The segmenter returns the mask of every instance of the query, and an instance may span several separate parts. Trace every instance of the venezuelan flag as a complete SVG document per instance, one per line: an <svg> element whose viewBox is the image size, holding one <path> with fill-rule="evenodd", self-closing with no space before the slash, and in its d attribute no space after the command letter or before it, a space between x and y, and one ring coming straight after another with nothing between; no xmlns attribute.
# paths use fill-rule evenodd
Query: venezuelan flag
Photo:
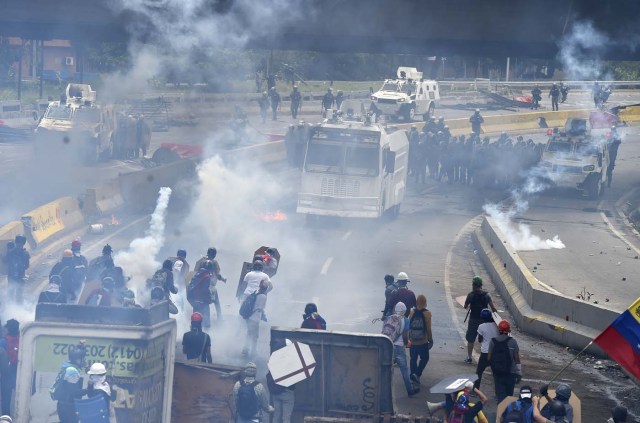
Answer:
<svg viewBox="0 0 640 423"><path fill-rule="evenodd" d="M631 306L615 319L613 323L593 340L598 345L613 359L637 378L640 379L640 297Z"/></svg>

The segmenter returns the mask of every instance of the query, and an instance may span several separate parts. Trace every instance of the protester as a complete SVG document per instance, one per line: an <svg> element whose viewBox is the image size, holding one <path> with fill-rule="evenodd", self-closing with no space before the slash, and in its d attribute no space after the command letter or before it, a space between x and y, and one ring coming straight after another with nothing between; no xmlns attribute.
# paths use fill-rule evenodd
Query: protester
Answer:
<svg viewBox="0 0 640 423"><path fill-rule="evenodd" d="M482 310L488 307L494 312L496 311L491 298L487 291L482 290L483 281L480 277L476 276L472 279L472 290L467 296L463 307L468 310L468 326L465 338L467 342L467 356L464 361L469 364L473 363L472 354L475 340L477 336L477 331L480 324L483 323L480 314Z"/></svg>
<svg viewBox="0 0 640 423"><path fill-rule="evenodd" d="M432 417L442 409L448 418L444 420L450 423L472 423L476 422L483 423L487 422L486 417L482 411L488 400L485 394L481 391L473 387L473 382L467 380L463 389L455 393L445 394L445 400L438 403L427 402L427 407L429 412ZM473 403L469 400L472 394L478 395L479 402Z"/></svg>
<svg viewBox="0 0 640 423"><path fill-rule="evenodd" d="M515 385L522 379L522 368L520 360L519 348L515 339L510 336L511 327L508 321L502 320L498 325L499 335L490 341L488 355L488 359L494 379L495 391L497 401L500 402L505 398L513 395Z"/></svg>
<svg viewBox="0 0 640 423"><path fill-rule="evenodd" d="M101 283L101 287L95 289L90 293L85 302L85 305L104 306L111 306L113 301L114 282L113 278L107 276L102 279Z"/></svg>
<svg viewBox="0 0 640 423"><path fill-rule="evenodd" d="M94 280L100 278L100 276L107 268L107 262L113 267L113 260L112 255L113 251L111 246L107 244L103 247L101 256L98 257L90 261L87 272L87 280Z"/></svg>
<svg viewBox="0 0 640 423"><path fill-rule="evenodd" d="M608 419L607 423L627 423L628 413L626 408L621 406L616 406L612 409L611 414L612 412L612 417Z"/></svg>
<svg viewBox="0 0 640 423"><path fill-rule="evenodd" d="M110 412L106 414L111 415L111 404L116 398L116 393L107 381L107 371L103 363L98 362L94 362L87 373L89 376L89 381L87 389L87 397L90 398L101 395L105 402L105 407Z"/></svg>
<svg viewBox="0 0 640 423"><path fill-rule="evenodd" d="M301 328L307 329L326 330L326 322L324 318L318 314L318 310L316 304L312 303L308 303L305 307L303 317L303 321L301 325Z"/></svg>
<svg viewBox="0 0 640 423"><path fill-rule="evenodd" d="M566 411L564 405L559 400L554 400L546 405L550 406L549 407L549 417L543 416L539 408L540 397L534 396L532 399L533 418L535 423L570 423L566 416Z"/></svg>
<svg viewBox="0 0 640 423"><path fill-rule="evenodd" d="M431 322L432 316L431 312L427 308L427 300L425 295L420 294L417 298L416 303L416 307L412 309L409 315L409 328L408 335L410 343L410 379L414 382L420 385L420 378L429 360L429 352L433 345L433 339Z"/></svg>
<svg viewBox="0 0 640 423"><path fill-rule="evenodd" d="M27 238L21 235L16 235L14 241L7 244L7 252L4 260L7 269L8 289L7 297L18 304L22 304L23 298L23 293L26 276L26 271L30 265L30 256L25 247Z"/></svg>
<svg viewBox="0 0 640 423"><path fill-rule="evenodd" d="M484 323L480 324L477 331L478 335L478 340L481 344L481 352L476 371L478 378L474 384L475 388L479 389L480 387L482 376L485 370L489 366L488 355L489 347L491 340L499 335L498 328L494 320L490 309L486 308L481 311L481 317Z"/></svg>
<svg viewBox="0 0 640 423"><path fill-rule="evenodd" d="M391 293L389 301L392 310L398 302L404 303L407 308L406 312L405 317L408 317L410 309L416 306L416 297L413 291L409 289L407 285L410 281L408 276L406 272L401 272L397 275L396 282L398 288Z"/></svg>
<svg viewBox="0 0 640 423"><path fill-rule="evenodd" d="M77 297L74 286L74 264L73 253L69 248L63 251L62 259L54 265L49 275L49 282L58 283L61 292L66 296L67 302L73 302Z"/></svg>
<svg viewBox="0 0 640 423"><path fill-rule="evenodd" d="M413 387L410 379L409 370L407 366L405 347L408 343L408 339L409 319L405 317L406 311L406 305L399 301L394 308L394 314L388 317L384 322L382 333L388 337L392 341L394 350L393 358L399 369L406 389L409 396L414 396L420 391L419 387Z"/></svg>
<svg viewBox="0 0 640 423"><path fill-rule="evenodd" d="M63 379L59 387L57 407L57 413L61 423L76 423L80 422L76 413L76 408L74 400L80 399L84 396L85 392L82 387L83 385L83 379L80 375L79 369L72 366L70 366L65 369Z"/></svg>
<svg viewBox="0 0 640 423"><path fill-rule="evenodd" d="M387 317L393 314L393 307L395 306L390 303L390 296L398 287L395 282L395 279L393 275L388 274L384 276L385 286L385 305L383 309L383 314L382 318L383 320Z"/></svg>
<svg viewBox="0 0 640 423"><path fill-rule="evenodd" d="M67 296L61 292L60 287L60 279L54 278L49 280L49 284L45 290L39 294L38 300L38 304L44 303L48 303L67 304Z"/></svg>
<svg viewBox="0 0 640 423"><path fill-rule="evenodd" d="M263 280L260 284L253 303L251 314L245 320L247 328L247 332L242 352L243 357L250 354L253 358L256 354L257 342L259 335L259 329L260 321L265 320L266 322L265 311L267 299L267 294L271 288L271 283L267 280Z"/></svg>
<svg viewBox="0 0 640 423"><path fill-rule="evenodd" d="M210 309L210 305L213 301L211 291L211 284L215 281L212 279L213 263L206 259L199 267L191 279L187 288L187 299L194 311L204 318L203 325L205 329L210 328L210 322L211 316Z"/></svg>
<svg viewBox="0 0 640 423"><path fill-rule="evenodd" d="M238 298L239 302L241 303L250 295L258 290L262 281L268 282L270 287L269 289L272 289L271 281L268 275L263 272L264 265L261 260L254 260L252 266L252 270L247 273L244 278L243 281L246 287L242 294Z"/></svg>
<svg viewBox="0 0 640 423"><path fill-rule="evenodd" d="M288 387L276 384L270 372L267 375L267 383L273 405L274 411L272 419L272 423L290 423L295 401L295 393L294 389L295 385Z"/></svg>
<svg viewBox="0 0 640 423"><path fill-rule="evenodd" d="M532 391L531 387L525 385L520 388L519 399L509 404L500 417L500 423L533 423Z"/></svg>
<svg viewBox="0 0 640 423"><path fill-rule="evenodd" d="M5 350L8 361L8 372L2 374L2 379L0 383L1 389L2 410L3 414L11 415L11 400L13 392L16 388L18 361L20 342L20 323L14 319L9 319L4 326L6 335L0 341L0 348Z"/></svg>
<svg viewBox="0 0 640 423"><path fill-rule="evenodd" d="M256 363L250 362L246 364L241 381L235 382L232 395L232 409L235 416L234 423L251 423L269 420L268 414L263 420L263 413L270 414L274 412L274 408L269 404L269 400L267 392L264 386L256 380L257 370Z"/></svg>
<svg viewBox="0 0 640 423"><path fill-rule="evenodd" d="M191 317L191 330L185 333L182 340L182 349L188 360L212 363L211 342L210 336L202 330L203 317L199 312L194 312Z"/></svg>
<svg viewBox="0 0 640 423"><path fill-rule="evenodd" d="M556 388L556 396L553 400L548 394L549 385L545 385L541 387L540 392L541 396L545 397L548 403L542 408L541 413L544 417L551 417L551 412L550 408L553 401L556 400L563 404L565 411L565 415L569 423L573 423L573 408L569 401L572 394L571 388L568 384L564 383L560 383Z"/></svg>

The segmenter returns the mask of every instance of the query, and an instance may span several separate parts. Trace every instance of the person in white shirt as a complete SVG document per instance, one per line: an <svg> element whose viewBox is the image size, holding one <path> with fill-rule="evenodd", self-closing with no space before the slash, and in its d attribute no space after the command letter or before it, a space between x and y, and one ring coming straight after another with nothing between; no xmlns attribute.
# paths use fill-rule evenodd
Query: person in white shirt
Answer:
<svg viewBox="0 0 640 423"><path fill-rule="evenodd" d="M238 299L241 304L250 294L252 294L258 290L262 281L266 281L269 286L269 292L272 288L271 282L269 276L263 272L263 262L255 260L253 264L251 271L246 274L243 281L246 285L245 289Z"/></svg>
<svg viewBox="0 0 640 423"><path fill-rule="evenodd" d="M249 345L250 347L250 356L255 358L256 352L257 342L259 335L259 329L260 321L265 320L266 322L265 311L267 299L267 294L271 288L271 283L267 280L262 280L259 285L258 296L257 294L253 308L253 313L245 320L247 325L247 333L242 353L243 357L249 355Z"/></svg>
<svg viewBox="0 0 640 423"><path fill-rule="evenodd" d="M488 359L489 345L493 338L499 335L498 327L493 318L491 310L487 308L481 310L480 316L483 322L478 326L478 340L481 344L481 354L478 362L476 371L478 378L474 384L475 389L479 389L483 373L489 365Z"/></svg>

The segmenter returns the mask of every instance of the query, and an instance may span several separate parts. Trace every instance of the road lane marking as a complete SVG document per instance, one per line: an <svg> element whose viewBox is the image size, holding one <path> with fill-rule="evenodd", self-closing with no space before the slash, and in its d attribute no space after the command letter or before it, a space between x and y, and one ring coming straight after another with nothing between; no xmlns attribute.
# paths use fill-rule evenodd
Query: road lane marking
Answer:
<svg viewBox="0 0 640 423"><path fill-rule="evenodd" d="M326 275L333 261L333 257L328 257L325 261L321 269L320 274L322 275Z"/></svg>
<svg viewBox="0 0 640 423"><path fill-rule="evenodd" d="M344 234L341 239L344 241L348 239L352 233L352 230L350 230Z"/></svg>

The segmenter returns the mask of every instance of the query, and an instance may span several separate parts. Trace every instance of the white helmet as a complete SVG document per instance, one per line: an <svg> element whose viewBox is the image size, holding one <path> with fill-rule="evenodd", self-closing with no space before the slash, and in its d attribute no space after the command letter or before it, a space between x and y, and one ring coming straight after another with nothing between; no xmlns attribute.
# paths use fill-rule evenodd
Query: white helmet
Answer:
<svg viewBox="0 0 640 423"><path fill-rule="evenodd" d="M104 365L105 364L103 364L99 362L96 362L91 365L90 369L87 373L87 374L92 375L102 375L107 373L107 371Z"/></svg>
<svg viewBox="0 0 640 423"><path fill-rule="evenodd" d="M396 278L397 281L403 280L408 281L409 279L408 274L404 272L399 272Z"/></svg>
<svg viewBox="0 0 640 423"><path fill-rule="evenodd" d="M7 415L3 415L1 416L0 417L0 422L12 423L13 421L11 417Z"/></svg>

